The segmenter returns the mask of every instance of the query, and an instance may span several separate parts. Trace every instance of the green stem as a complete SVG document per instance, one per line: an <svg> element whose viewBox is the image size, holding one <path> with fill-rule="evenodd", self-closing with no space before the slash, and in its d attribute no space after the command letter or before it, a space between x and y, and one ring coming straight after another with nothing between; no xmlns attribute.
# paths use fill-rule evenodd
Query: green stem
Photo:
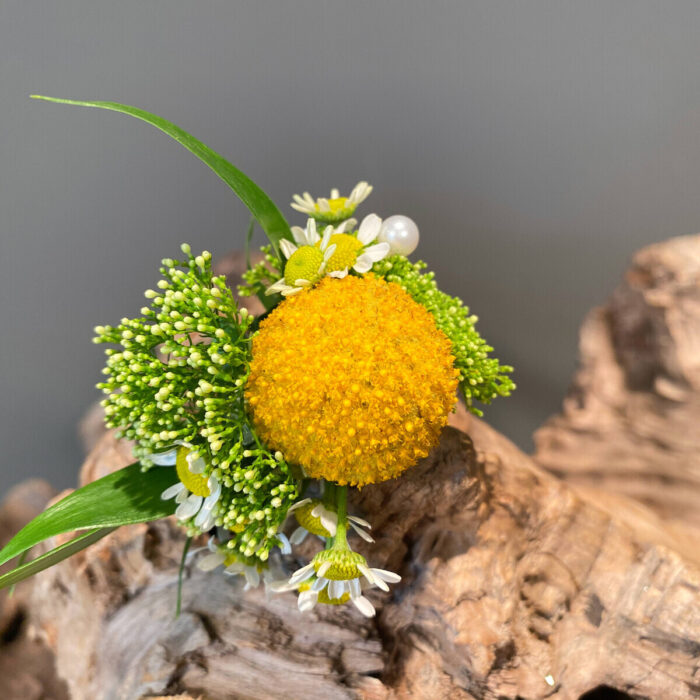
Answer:
<svg viewBox="0 0 700 700"><path fill-rule="evenodd" d="M188 552L192 541L192 537L188 536L185 542L180 563L178 574L178 576L176 606L175 618L179 618L181 611L182 598L183 576Z"/></svg>
<svg viewBox="0 0 700 700"><path fill-rule="evenodd" d="M347 537L347 486L336 486L337 529L333 545L333 549L348 550Z"/></svg>
<svg viewBox="0 0 700 700"><path fill-rule="evenodd" d="M335 498L336 496L336 488L334 483L328 481L324 481L323 488L323 504L333 510L335 510L335 506L336 502Z"/></svg>

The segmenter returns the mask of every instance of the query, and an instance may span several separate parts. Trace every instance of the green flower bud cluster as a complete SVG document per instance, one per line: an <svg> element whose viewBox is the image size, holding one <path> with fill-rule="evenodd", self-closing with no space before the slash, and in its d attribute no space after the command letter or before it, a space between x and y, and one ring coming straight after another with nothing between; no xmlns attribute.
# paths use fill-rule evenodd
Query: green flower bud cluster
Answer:
<svg viewBox="0 0 700 700"><path fill-rule="evenodd" d="M267 245L260 248L265 258L251 267L242 275L245 284L239 286L238 291L240 295L246 297L253 296L264 297L266 289L275 282L282 278L285 263L281 258L273 253L272 246Z"/></svg>
<svg viewBox="0 0 700 700"><path fill-rule="evenodd" d="M232 537L226 544L227 548L237 552L248 559L254 556L263 561L267 560L271 548L279 545L276 535L291 505L299 498L299 488L296 481L280 479L280 474L288 474L290 470L281 452L271 453L257 445L243 451L243 459L239 464L217 471L223 486L219 504L220 517L216 524L232 532Z"/></svg>
<svg viewBox="0 0 700 700"><path fill-rule="evenodd" d="M511 366L501 365L498 360L488 356L493 350L474 328L478 317L469 314L469 310L459 298L449 296L438 289L433 272L423 273L427 265L421 261L413 263L403 256L395 255L373 264L373 272L391 282L397 283L417 302L433 314L437 326L452 341L456 367L460 372L460 386L469 410L476 415L482 415L482 411L472 405L474 400L488 405L496 396L509 396L516 386L508 375L514 370Z"/></svg>
<svg viewBox="0 0 700 700"><path fill-rule="evenodd" d="M217 525L224 527L243 523L246 528L234 537L242 551L265 559L274 539L270 540L297 494L297 484L281 455L269 452L258 442L245 411L244 391L249 369L253 317L237 305L223 276L212 276L210 253L193 256L187 243L181 248L187 257L184 261L163 259L157 289L144 293L151 305L141 309L142 317L134 319L123 318L118 326L97 326L95 342L121 345L119 350L107 349L106 381L97 385L107 396L103 401L107 426L120 429L118 436L135 441L134 455L148 468L150 455L165 451L178 443L186 443L203 457L207 465L206 476L213 471L223 488L217 508Z"/></svg>

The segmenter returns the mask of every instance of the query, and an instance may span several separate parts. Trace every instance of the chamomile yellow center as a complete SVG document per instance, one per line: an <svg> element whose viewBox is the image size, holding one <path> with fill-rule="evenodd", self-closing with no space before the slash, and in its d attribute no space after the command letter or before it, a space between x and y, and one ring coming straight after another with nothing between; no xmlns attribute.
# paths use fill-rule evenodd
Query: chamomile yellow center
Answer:
<svg viewBox="0 0 700 700"><path fill-rule="evenodd" d="M330 537L331 533L323 526L319 517L312 515L312 510L322 502L317 499L312 499L312 501L296 509L294 513L297 523L312 534L324 537Z"/></svg>
<svg viewBox="0 0 700 700"><path fill-rule="evenodd" d="M245 564L251 566L246 560L242 558L235 552L225 554L223 565L226 567L232 566L233 564L240 563ZM260 572L264 568L261 564L257 563L252 565L255 568Z"/></svg>
<svg viewBox="0 0 700 700"><path fill-rule="evenodd" d="M201 474L196 474L190 471L189 464L187 460L187 456L190 451L186 448L180 447L177 452L176 461L176 471L179 479L190 492L198 496L205 497L210 496L210 490L207 482L207 478Z"/></svg>
<svg viewBox="0 0 700 700"><path fill-rule="evenodd" d="M315 570L317 573L323 564L330 563L330 565L323 574L324 578L332 580L346 580L357 578L362 575L359 566L367 567L367 561L361 554L348 550L329 549L320 551L314 556L313 561Z"/></svg>
<svg viewBox="0 0 700 700"><path fill-rule="evenodd" d="M347 199L346 197L340 197L336 198L332 198L327 200L331 211L334 215L344 211L346 207Z"/></svg>
<svg viewBox="0 0 700 700"><path fill-rule="evenodd" d="M328 261L325 269L326 273L340 271L351 268L357 260L358 253L362 249L363 245L355 236L347 234L334 234L330 239L329 245L336 245L336 249Z"/></svg>
<svg viewBox="0 0 700 700"><path fill-rule="evenodd" d="M318 280L319 276L319 268L323 261L323 254L320 249L313 246L302 246L294 252L285 265L284 274L286 284L292 286L296 286L296 281L300 279L308 281L312 283Z"/></svg>
<svg viewBox="0 0 700 700"><path fill-rule="evenodd" d="M350 594L346 592L339 598L335 598L331 599L328 594L327 590L327 586L319 592L318 599L318 603L330 605L341 605L347 602L350 598Z"/></svg>
<svg viewBox="0 0 700 700"><path fill-rule="evenodd" d="M252 359L246 393L255 430L271 449L281 450L290 462L301 465L310 477L359 486L394 478L427 454L436 443L455 403L458 376L449 339L436 327L433 316L396 284L387 282L370 274L363 277L326 278L306 293L286 298L262 323L252 345Z"/></svg>
<svg viewBox="0 0 700 700"><path fill-rule="evenodd" d="M314 213L311 215L316 219L328 223L336 223L344 220L350 217L354 212L357 205L349 202L347 197L327 198L328 208L322 208L318 202L314 205Z"/></svg>

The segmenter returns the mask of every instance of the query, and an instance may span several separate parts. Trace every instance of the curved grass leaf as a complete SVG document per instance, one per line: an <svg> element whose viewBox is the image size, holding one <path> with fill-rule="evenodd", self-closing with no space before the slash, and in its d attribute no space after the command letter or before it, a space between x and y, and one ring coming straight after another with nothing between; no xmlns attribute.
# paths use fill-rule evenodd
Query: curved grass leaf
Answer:
<svg viewBox="0 0 700 700"><path fill-rule="evenodd" d="M170 136L196 156L209 167L229 186L248 208L265 232L277 252L280 239L291 238L290 228L283 216L269 197L255 182L217 153L173 123L146 111L135 107L107 101L82 101L50 97L39 95L31 95L32 98L63 104L101 108L126 114L142 120L154 126Z"/></svg>
<svg viewBox="0 0 700 700"><path fill-rule="evenodd" d="M110 528L160 519L173 514L177 504L173 500L163 501L159 495L167 488L178 481L175 468L155 467L146 473L141 472L141 465L137 462L78 489L44 511L26 525L0 552L0 565L19 555L47 538L70 531L100 528Z"/></svg>
<svg viewBox="0 0 700 700"><path fill-rule="evenodd" d="M25 563L6 573L0 577L0 589L14 585L23 580L52 566L82 550L114 531L117 528L112 527L108 528L99 528L82 534L27 563Z"/></svg>

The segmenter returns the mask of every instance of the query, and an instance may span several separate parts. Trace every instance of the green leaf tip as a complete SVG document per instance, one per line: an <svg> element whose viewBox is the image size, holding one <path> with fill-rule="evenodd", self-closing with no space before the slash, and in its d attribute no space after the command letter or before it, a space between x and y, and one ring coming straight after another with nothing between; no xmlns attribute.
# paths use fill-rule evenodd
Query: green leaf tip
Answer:
<svg viewBox="0 0 700 700"><path fill-rule="evenodd" d="M61 104L99 108L114 111L132 116L154 126L171 137L192 153L211 169L228 185L247 207L268 237L274 249L278 251L280 241L285 238L292 239L289 224L268 195L246 175L209 147L170 121L139 108L114 102L104 101L85 101L31 94L30 98Z"/></svg>
<svg viewBox="0 0 700 700"><path fill-rule="evenodd" d="M8 587L13 590L15 585L37 573L57 564L76 553L86 548L112 532L117 528L98 528L84 532L67 542L25 564L21 558L17 567L0 576L0 589Z"/></svg>
<svg viewBox="0 0 700 700"><path fill-rule="evenodd" d="M0 564L5 563L46 539L61 534L78 530L92 530L96 528L110 528L156 520L172 515L177 504L173 500L163 501L159 495L178 480L174 468L155 467L145 476L138 462L88 484L68 495L41 513L20 530L0 552Z"/></svg>

